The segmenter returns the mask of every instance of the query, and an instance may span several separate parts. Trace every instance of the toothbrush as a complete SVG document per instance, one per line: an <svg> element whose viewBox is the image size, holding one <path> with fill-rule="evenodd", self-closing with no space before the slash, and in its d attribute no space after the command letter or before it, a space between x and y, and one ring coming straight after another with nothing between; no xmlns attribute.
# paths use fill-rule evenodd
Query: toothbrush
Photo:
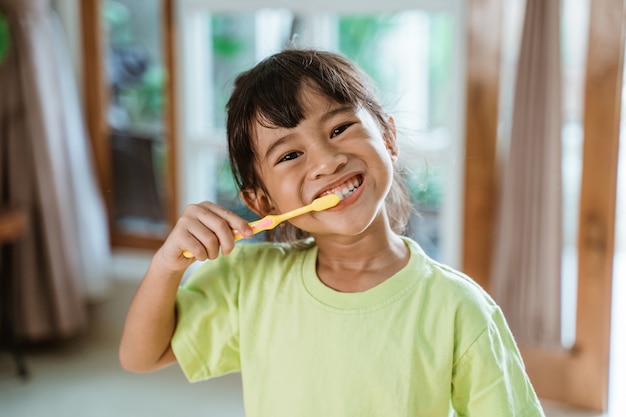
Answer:
<svg viewBox="0 0 626 417"><path fill-rule="evenodd" d="M273 229L281 223L287 220L312 211L322 211L334 207L341 201L341 197L336 194L329 194L316 199L310 204L282 214L274 215L268 215L256 221L249 223L249 225L253 231L254 234L264 231ZM233 234L235 241L243 239L244 237L240 232L233 230ZM182 254L186 258L190 259L194 257L188 250L184 250Z"/></svg>

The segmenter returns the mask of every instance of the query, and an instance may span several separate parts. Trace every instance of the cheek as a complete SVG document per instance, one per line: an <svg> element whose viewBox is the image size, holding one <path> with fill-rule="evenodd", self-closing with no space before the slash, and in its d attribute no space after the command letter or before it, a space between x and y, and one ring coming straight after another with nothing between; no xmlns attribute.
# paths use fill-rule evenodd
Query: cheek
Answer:
<svg viewBox="0 0 626 417"><path fill-rule="evenodd" d="M385 148L378 152L377 156L380 160L379 169L380 170L377 175L384 184L385 182L388 189L390 189L394 174L394 164L390 152Z"/></svg>
<svg viewBox="0 0 626 417"><path fill-rule="evenodd" d="M275 173L270 173L263 178L267 178L265 182L266 189L271 200L274 211L279 212L287 211L302 205L299 193L299 187L300 183L295 175L278 175Z"/></svg>

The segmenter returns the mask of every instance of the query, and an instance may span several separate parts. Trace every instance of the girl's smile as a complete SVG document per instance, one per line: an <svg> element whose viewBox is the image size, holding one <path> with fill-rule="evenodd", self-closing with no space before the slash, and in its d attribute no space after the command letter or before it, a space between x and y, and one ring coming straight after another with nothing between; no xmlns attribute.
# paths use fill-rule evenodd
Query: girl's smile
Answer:
<svg viewBox="0 0 626 417"><path fill-rule="evenodd" d="M338 205L326 211L337 211L357 200L362 191L361 186L364 180L362 175L357 175L345 181L341 182L339 186L334 186L330 189L320 194L320 196L333 193L339 195L342 199Z"/></svg>

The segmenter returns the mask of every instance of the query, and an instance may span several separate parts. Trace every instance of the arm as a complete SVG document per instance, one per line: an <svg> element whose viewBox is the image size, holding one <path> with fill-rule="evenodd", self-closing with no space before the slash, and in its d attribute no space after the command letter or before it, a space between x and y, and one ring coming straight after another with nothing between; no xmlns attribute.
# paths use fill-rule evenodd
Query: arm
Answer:
<svg viewBox="0 0 626 417"><path fill-rule="evenodd" d="M127 316L119 350L120 363L124 369L135 372L146 372L158 369L176 360L170 345L176 324L175 304L177 291L184 271L196 260L216 259L220 251L225 255L229 254L235 245L231 228L239 230L247 237L252 236L252 231L245 220L224 208L206 202L187 207L161 248L156 252L144 277L131 303ZM183 250L187 250L193 254L196 259L187 259L181 255Z"/></svg>
<svg viewBox="0 0 626 417"><path fill-rule="evenodd" d="M161 266L160 255L158 251L152 260L148 269L134 297L129 309L120 345L119 356L122 367L127 370L137 372L145 372L154 370L173 362L175 358L169 344L175 328L175 299L178 286L184 270L179 272L175 271L167 271Z"/></svg>

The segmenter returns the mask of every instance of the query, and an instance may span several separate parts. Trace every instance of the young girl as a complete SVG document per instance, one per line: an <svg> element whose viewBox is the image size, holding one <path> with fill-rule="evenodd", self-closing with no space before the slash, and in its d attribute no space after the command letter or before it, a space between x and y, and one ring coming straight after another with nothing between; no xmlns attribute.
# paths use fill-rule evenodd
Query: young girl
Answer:
<svg viewBox="0 0 626 417"><path fill-rule="evenodd" d="M527 376L517 348L500 309L484 291L468 277L427 257L415 241L400 235L408 217L408 200L393 167L398 155L394 120L383 112L364 73L340 55L311 50L287 50L270 57L238 77L228 107L227 129L231 164L244 203L260 216L282 213L311 203L320 196L334 192L343 198L334 208L297 217L271 235L274 242L234 244L233 228L249 238L253 233L245 219L208 201L188 207L154 257L130 307L120 349L122 367L135 372L149 371L177 361L191 382L241 370L246 415L267 417L430 416L447 417L454 411L459 416L499 417L543 416L543 412ZM182 274L194 260L181 255L186 250L203 263L181 287Z"/></svg>

